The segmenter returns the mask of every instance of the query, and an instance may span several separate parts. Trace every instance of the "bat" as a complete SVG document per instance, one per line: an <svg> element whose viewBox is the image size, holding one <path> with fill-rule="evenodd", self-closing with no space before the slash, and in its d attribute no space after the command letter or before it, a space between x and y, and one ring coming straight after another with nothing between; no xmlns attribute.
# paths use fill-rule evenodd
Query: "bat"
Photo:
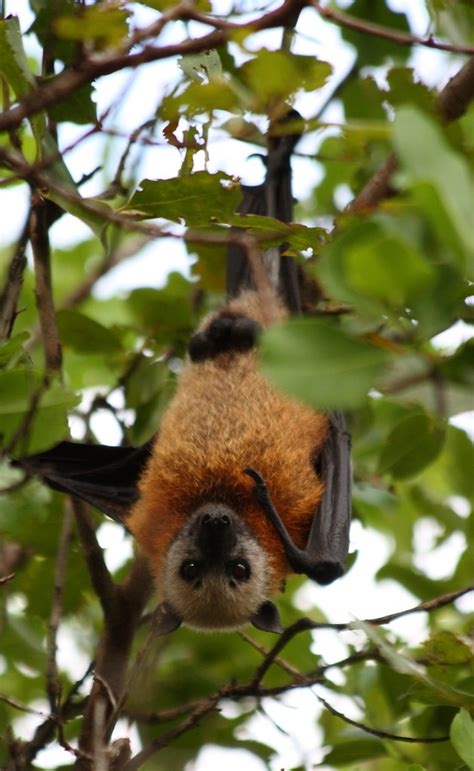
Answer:
<svg viewBox="0 0 474 771"><path fill-rule="evenodd" d="M231 631L249 623L267 631L282 631L278 611L271 599L291 573L304 574L324 586L342 575L348 551L351 504L350 438L341 412L322 413L282 393L265 380L258 367L258 340L265 327L301 310L299 275L295 261L274 247L262 255L273 288L263 309L245 254L237 244L229 246L227 264L227 302L220 310L204 319L189 342L188 356L174 396L154 437L142 447L111 447L63 442L50 450L15 461L30 474L38 474L52 488L80 497L126 526L147 558L160 599L153 624L157 635L171 632L182 624L204 631ZM288 222L292 219L291 154L300 135L280 130L300 117L292 110L274 133L270 130L264 184L242 187L241 213L266 214Z"/></svg>

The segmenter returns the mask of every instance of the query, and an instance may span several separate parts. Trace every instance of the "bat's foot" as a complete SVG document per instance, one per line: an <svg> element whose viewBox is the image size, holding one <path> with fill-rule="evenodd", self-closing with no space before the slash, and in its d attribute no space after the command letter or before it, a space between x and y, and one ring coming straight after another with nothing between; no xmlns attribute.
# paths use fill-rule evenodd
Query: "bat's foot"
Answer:
<svg viewBox="0 0 474 771"><path fill-rule="evenodd" d="M261 327L256 321L246 316L224 311L212 320L206 329L197 333L191 338L188 349L191 360L195 362L211 359L223 353L235 352L242 353L247 352L255 346Z"/></svg>

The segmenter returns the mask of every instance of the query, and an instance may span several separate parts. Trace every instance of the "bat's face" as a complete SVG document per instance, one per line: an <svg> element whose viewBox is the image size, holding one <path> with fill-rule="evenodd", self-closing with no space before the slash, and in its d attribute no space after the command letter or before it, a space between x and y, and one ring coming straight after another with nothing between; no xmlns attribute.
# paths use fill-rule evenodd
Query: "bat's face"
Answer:
<svg viewBox="0 0 474 771"><path fill-rule="evenodd" d="M176 618L195 629L211 631L216 630L229 631L234 630L252 621L257 625L260 610L264 605L266 614L270 605L268 601L271 571L266 554L248 527L232 509L219 502L202 505L189 519L186 525L172 543L166 557L161 585L164 589L165 605L171 609Z"/></svg>

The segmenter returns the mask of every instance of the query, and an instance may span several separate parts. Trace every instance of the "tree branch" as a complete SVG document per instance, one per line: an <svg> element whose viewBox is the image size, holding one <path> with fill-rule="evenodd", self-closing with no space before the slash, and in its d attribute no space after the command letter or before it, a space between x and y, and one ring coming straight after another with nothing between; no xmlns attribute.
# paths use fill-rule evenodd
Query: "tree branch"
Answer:
<svg viewBox="0 0 474 771"><path fill-rule="evenodd" d="M47 658L46 677L47 691L51 712L54 716L58 710L58 704L60 691L56 658L57 650L57 633L63 609L64 584L68 550L72 534L73 512L67 501L57 553L52 605L49 622L47 648L48 653Z"/></svg>
<svg viewBox="0 0 474 771"><path fill-rule="evenodd" d="M218 47L234 37L237 31L250 33L282 26L292 26L306 2L302 0L286 0L281 6L252 21L224 29L219 29L197 39L188 38L178 43L160 47L146 46L138 53L129 55L119 49L96 57L84 60L73 69L66 70L28 94L17 106L0 115L0 132L18 127L22 121L60 101L76 90L98 78L126 68L136 68L143 64L178 56L184 56ZM187 5L182 14L183 19L190 17ZM135 34L140 40L140 32ZM213 21L209 16L209 25Z"/></svg>
<svg viewBox="0 0 474 771"><path fill-rule="evenodd" d="M112 613L116 599L116 587L106 566L102 550L97 541L93 522L86 505L79 498L71 497L71 504L76 520L79 535L89 573L94 590L98 598L106 618Z"/></svg>
<svg viewBox="0 0 474 771"><path fill-rule="evenodd" d="M94 682L85 713L79 743L79 750L87 755L95 755L109 739L115 725L116 713L116 706L119 702L125 686L127 669L133 638L144 608L151 594L152 581L145 559L139 554L135 559L128 576L123 584L114 586L115 598L104 617L104 629L100 643L96 661ZM84 766L83 762L79 759L77 764L80 769ZM115 713L114 719L110 718Z"/></svg>
<svg viewBox="0 0 474 771"><path fill-rule="evenodd" d="M448 82L439 94L437 102L437 108L442 117L449 122L456 120L465 113L470 103L474 98L474 57L471 57L464 65Z"/></svg>
<svg viewBox="0 0 474 771"><path fill-rule="evenodd" d="M366 20L362 20L324 6L317 0L310 0L309 4L323 17L338 25L366 35L374 36L385 39L398 44L407 46L418 45L430 48L462 54L474 54L474 47L467 45L459 45L442 42L434 39L431 35L425 38L421 38L417 36L388 28Z"/></svg>
<svg viewBox="0 0 474 771"><path fill-rule="evenodd" d="M3 576L0 577L0 585L6 584L7 583L15 577L15 573L11 573L11 574Z"/></svg>

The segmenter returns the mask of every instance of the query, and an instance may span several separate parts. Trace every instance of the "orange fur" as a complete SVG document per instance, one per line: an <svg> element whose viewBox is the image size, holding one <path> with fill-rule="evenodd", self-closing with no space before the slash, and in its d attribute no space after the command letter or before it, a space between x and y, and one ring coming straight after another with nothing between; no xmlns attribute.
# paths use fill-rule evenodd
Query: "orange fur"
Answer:
<svg viewBox="0 0 474 771"><path fill-rule="evenodd" d="M249 353L226 353L200 363L187 363L181 376L177 392L165 415L155 442L151 458L139 484L140 497L133 509L127 523L142 549L148 555L154 575L159 575L163 558L173 538L180 530L187 516L207 501L220 501L228 504L247 521L271 558L274 590L290 570L279 537L252 495L253 481L242 472L248 467L254 467L265 479L273 501L295 543L300 547L304 546L323 488L314 471L311 460L324 443L328 428L327 417L277 391L259 374L256 355L254 351ZM245 292L224 309L240 312L262 322L263 316L256 293ZM286 312L274 298L274 318L283 318Z"/></svg>

